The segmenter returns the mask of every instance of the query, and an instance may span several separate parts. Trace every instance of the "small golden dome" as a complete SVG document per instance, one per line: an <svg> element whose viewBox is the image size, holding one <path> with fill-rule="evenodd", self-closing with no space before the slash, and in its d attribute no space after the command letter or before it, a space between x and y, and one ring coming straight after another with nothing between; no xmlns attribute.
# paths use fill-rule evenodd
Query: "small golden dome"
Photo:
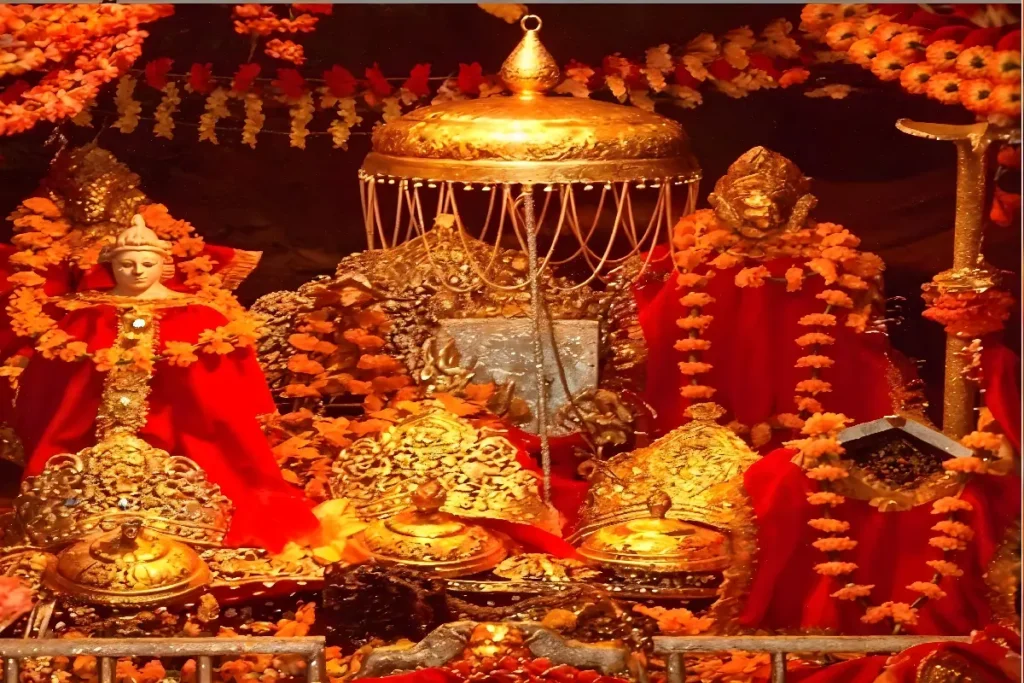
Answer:
<svg viewBox="0 0 1024 683"><path fill-rule="evenodd" d="M364 161L361 177L379 176L480 184L528 184L694 180L700 177L700 168L689 149L689 140L681 125L670 119L633 107L573 97L548 96L544 93L559 81L558 68L537 37L540 25L535 16L523 17L524 37L502 67L501 76L514 95L447 102L418 109L377 129L373 136L373 150ZM526 28L528 22L536 20L537 28Z"/></svg>
<svg viewBox="0 0 1024 683"><path fill-rule="evenodd" d="M144 528L140 518L126 520L119 529L74 544L53 558L42 579L48 588L88 603L139 608L183 600L192 596L210 581L210 570L193 549L183 543Z"/></svg>
<svg viewBox="0 0 1024 683"><path fill-rule="evenodd" d="M374 522L352 540L356 548L384 564L398 564L431 571L446 578L465 576L489 570L506 558L507 550L501 538L478 526L464 523L453 516L440 510L446 496L444 488L435 481L429 481L418 488L412 497L414 507L400 513L390 520Z"/></svg>

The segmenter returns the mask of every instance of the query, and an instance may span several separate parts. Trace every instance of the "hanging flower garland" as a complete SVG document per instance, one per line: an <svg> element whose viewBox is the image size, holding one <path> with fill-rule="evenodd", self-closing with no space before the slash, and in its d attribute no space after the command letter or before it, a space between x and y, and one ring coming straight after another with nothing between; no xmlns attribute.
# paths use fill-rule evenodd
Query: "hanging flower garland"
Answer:
<svg viewBox="0 0 1024 683"><path fill-rule="evenodd" d="M291 6L289 18L280 18L272 8L257 4L235 5L233 12L235 33L250 36L254 51L260 40L275 34L295 35L314 31L319 20L317 14L330 15L333 10L332 5L322 5L296 4ZM306 60L303 47L292 40L275 37L269 40L264 47L264 52L267 56L301 66Z"/></svg>
<svg viewBox="0 0 1024 683"><path fill-rule="evenodd" d="M33 71L42 71L45 75L33 86L21 80L6 85L0 92L0 135L9 135L26 131L42 120L54 122L80 114L88 102L94 101L102 86L123 74L141 54L141 44L148 34L138 27L173 13L173 6L167 5L70 4L52 5L24 5L0 5L0 79L20 76Z"/></svg>
<svg viewBox="0 0 1024 683"><path fill-rule="evenodd" d="M963 106L981 118L1000 125L1011 125L1021 114L1021 35L1016 18L1002 4L973 9L966 17L962 8L950 18L911 4L901 8L894 6L851 5L847 6L814 4L803 8L801 29L810 37L821 41L853 63L871 71L882 81L898 81L903 89L912 94L925 95L945 104Z"/></svg>
<svg viewBox="0 0 1024 683"><path fill-rule="evenodd" d="M12 330L19 336L34 340L34 350L46 358L73 362L90 358L101 372L120 364L133 364L142 369L151 369L153 362L164 358L175 365L184 366L198 360L197 353L227 354L237 348L254 346L262 333L258 321L250 316L230 292L222 288L220 279L212 273L215 264L209 257L200 255L204 248L203 240L187 222L173 219L163 205L153 204L141 207L139 212L158 237L171 243L172 255L182 260L175 265L186 275L185 284L197 290L197 298L224 314L229 320L224 326L202 332L196 344L169 341L162 352L152 356L142 356L140 350L103 349L90 353L85 344L59 328L57 322L46 309L50 302L43 289L46 280L43 273L66 260L71 260L82 271L96 265L101 249L111 240L103 238L84 245L81 232L73 230L56 204L44 196L25 199L11 217L15 232L12 242L19 250L10 257L9 263L18 271L7 279L14 287L7 305ZM20 355L6 361L0 373L16 385L17 378L27 361L27 357ZM87 302L72 299L57 305L68 310L91 305Z"/></svg>
<svg viewBox="0 0 1024 683"><path fill-rule="evenodd" d="M895 633L918 622L918 609L928 600L939 600L947 595L940 585L947 578L960 577L964 571L953 561L954 553L964 551L975 533L960 515L973 511L971 504L960 497L960 493L938 499L932 504L932 514L946 516L931 528L938 534L929 540L929 546L942 551L942 557L924 562L932 571L931 579L913 582L905 587L919 597L911 603L888 601L873 606L867 600L875 586L854 583L849 577L859 568L856 563L843 561L840 553L855 549L858 543L847 535L851 527L848 522L835 518L832 510L845 502L845 498L831 490L831 484L849 477L849 462L842 458L845 452L836 436L851 421L841 413L815 414L807 420L801 431L806 438L786 444L797 449L807 468L807 476L818 482L820 490L807 496L810 504L821 507L824 515L808 522L811 527L825 535L813 542L813 547L827 554L827 560L814 566L818 574L846 580L846 584L830 595L838 600L857 600L865 606L862 622L872 624L889 620ZM943 464L945 470L965 475L999 471L991 466L997 459L1002 440L999 435L986 432L973 432L962 439L962 444L975 451L975 456L947 459Z"/></svg>

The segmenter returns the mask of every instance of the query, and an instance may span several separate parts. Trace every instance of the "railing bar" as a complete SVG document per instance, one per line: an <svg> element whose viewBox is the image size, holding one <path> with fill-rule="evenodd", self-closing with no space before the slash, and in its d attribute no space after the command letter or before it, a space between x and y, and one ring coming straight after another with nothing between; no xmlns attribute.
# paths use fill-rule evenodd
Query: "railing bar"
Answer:
<svg viewBox="0 0 1024 683"><path fill-rule="evenodd" d="M888 653L899 652L907 648L924 643L951 642L969 642L969 636L701 636L684 637L654 636L654 651L659 654L678 653L714 653L732 651L764 652L769 654L778 653Z"/></svg>
<svg viewBox="0 0 1024 683"><path fill-rule="evenodd" d="M686 676L684 656L680 653L671 653L667 660L667 677L668 683L685 683Z"/></svg>
<svg viewBox="0 0 1024 683"><path fill-rule="evenodd" d="M320 647L307 659L307 683L320 683L326 678L326 661L324 648Z"/></svg>
<svg viewBox="0 0 1024 683"><path fill-rule="evenodd" d="M114 683L116 671L116 661L111 657L102 657L100 660L100 674L99 679L100 683Z"/></svg>
<svg viewBox="0 0 1024 683"><path fill-rule="evenodd" d="M771 653L771 683L785 683L786 679L786 654L781 652Z"/></svg>
<svg viewBox="0 0 1024 683"><path fill-rule="evenodd" d="M199 656L197 660L197 666L196 671L198 683L211 683L212 679L212 661L210 656Z"/></svg>
<svg viewBox="0 0 1024 683"><path fill-rule="evenodd" d="M4 662L5 683L19 683L20 676L19 673L19 660L15 658L7 658Z"/></svg>
<svg viewBox="0 0 1024 683"><path fill-rule="evenodd" d="M44 656L89 656L106 657L221 656L251 654L297 654L309 659L325 647L324 638L307 636L291 638L261 637L219 638L138 638L110 640L98 639L65 640L61 639L0 639L0 657L28 658Z"/></svg>

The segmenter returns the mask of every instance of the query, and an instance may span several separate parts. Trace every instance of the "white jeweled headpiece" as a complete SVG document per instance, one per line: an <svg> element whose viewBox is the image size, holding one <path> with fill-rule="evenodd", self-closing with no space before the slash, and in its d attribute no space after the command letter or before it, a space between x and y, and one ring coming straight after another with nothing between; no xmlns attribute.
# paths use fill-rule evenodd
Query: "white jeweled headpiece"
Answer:
<svg viewBox="0 0 1024 683"><path fill-rule="evenodd" d="M101 261L110 261L119 253L127 251L146 251L159 254L167 261L171 260L171 246L168 242L161 240L155 232L146 225L145 221L141 215L137 214L132 219L131 226L123 231L117 236L115 244L106 248L101 255Z"/></svg>

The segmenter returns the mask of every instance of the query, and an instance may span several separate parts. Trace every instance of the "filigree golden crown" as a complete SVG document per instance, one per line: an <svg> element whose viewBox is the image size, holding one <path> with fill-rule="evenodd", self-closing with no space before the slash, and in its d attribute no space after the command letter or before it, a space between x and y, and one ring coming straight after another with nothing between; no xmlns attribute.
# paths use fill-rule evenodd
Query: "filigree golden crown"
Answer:
<svg viewBox="0 0 1024 683"><path fill-rule="evenodd" d="M142 518L145 526L194 545L215 546L221 544L229 526L231 504L216 485L208 481L205 474L194 461L181 456L173 456L130 434L116 433L95 446L73 455L67 454L53 456L40 474L26 479L14 504L16 526L27 544L44 549L52 549L101 531L111 531L127 518Z"/></svg>
<svg viewBox="0 0 1024 683"><path fill-rule="evenodd" d="M332 486L335 494L354 500L364 517L386 517L410 506L412 493L421 485L435 479L447 492L442 510L456 516L500 519L534 525L558 534L557 513L540 499L537 476L521 467L516 458L517 448L500 433L476 428L466 420L442 409L434 409L410 417L386 430L378 436L359 439L344 452L334 464Z"/></svg>
<svg viewBox="0 0 1024 683"><path fill-rule="evenodd" d="M579 527L570 540L579 540L607 525L651 516L647 501L654 495L663 491L672 502L665 517L700 524L717 529L729 530L736 519L742 474L759 458L735 433L714 421L723 413L715 404L697 404L688 411L692 421L670 432L647 447L613 457L594 475L587 500L581 512Z"/></svg>

